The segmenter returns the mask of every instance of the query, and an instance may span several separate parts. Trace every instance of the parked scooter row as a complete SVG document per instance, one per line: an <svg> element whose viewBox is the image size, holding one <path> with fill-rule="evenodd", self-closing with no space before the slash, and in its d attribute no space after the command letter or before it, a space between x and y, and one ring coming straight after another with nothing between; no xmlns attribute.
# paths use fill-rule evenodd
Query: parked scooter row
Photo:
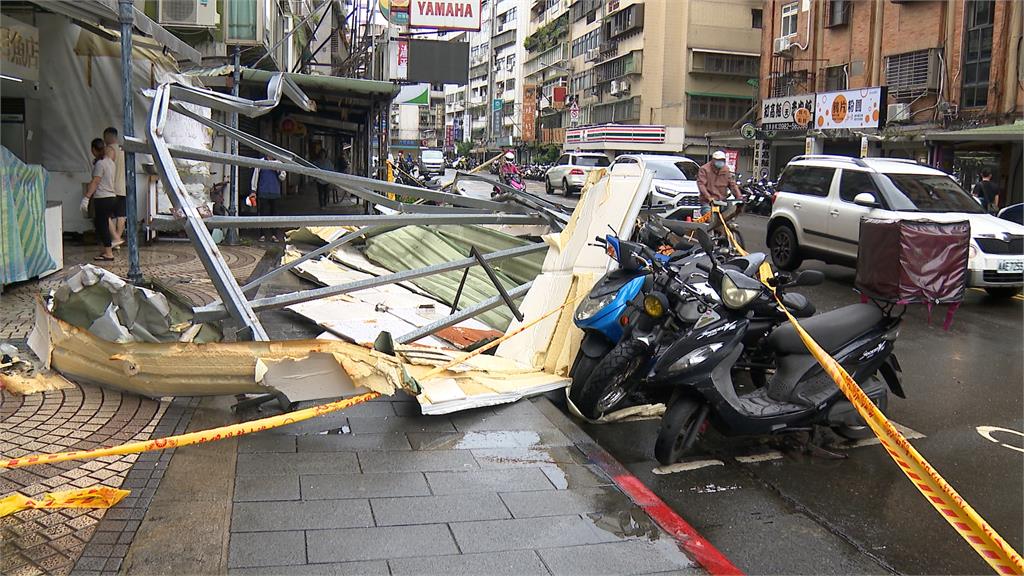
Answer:
<svg viewBox="0 0 1024 576"><path fill-rule="evenodd" d="M759 181L749 177L742 185L741 189L746 199L746 211L752 213L764 216L771 216L772 206L775 190L775 183L767 178L767 176L763 176Z"/></svg>
<svg viewBox="0 0 1024 576"><path fill-rule="evenodd" d="M660 261L649 247L607 236L608 251L621 267L603 278L577 310L576 322L587 332L574 368L570 398L582 414L593 419L621 406L635 390L667 404L655 448L656 458L665 465L676 461L692 446L709 423L724 435L758 435L830 427L843 436L860 439L871 434L854 409L809 353L776 306L775 294L756 277L764 254L736 258L724 253L702 229L693 232L702 246ZM803 327L850 372L871 399L884 411L890 389L901 398L900 366L892 352L900 321L885 305L857 304L802 320ZM787 308L797 316L809 317L815 310L805 298L787 289L821 283L821 272L805 271L795 276L779 275L769 280ZM740 392L736 380L748 380L752 386ZM687 223L670 223L685 233Z"/></svg>
<svg viewBox="0 0 1024 576"><path fill-rule="evenodd" d="M552 165L550 164L529 164L524 167L523 172L525 178L530 180L541 181L543 180L547 171Z"/></svg>

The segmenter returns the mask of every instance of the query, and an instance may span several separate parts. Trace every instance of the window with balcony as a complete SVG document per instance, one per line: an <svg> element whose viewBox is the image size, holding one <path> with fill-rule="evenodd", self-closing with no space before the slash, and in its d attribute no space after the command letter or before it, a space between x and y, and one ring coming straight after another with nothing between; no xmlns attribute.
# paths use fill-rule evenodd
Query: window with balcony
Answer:
<svg viewBox="0 0 1024 576"><path fill-rule="evenodd" d="M642 29L644 22L644 4L633 4L615 13L606 18L603 26L606 32L604 37L610 40Z"/></svg>
<svg viewBox="0 0 1024 576"><path fill-rule="evenodd" d="M826 6L826 18L825 16L826 27L838 27L849 23L852 8L850 0L828 0Z"/></svg>
<svg viewBox="0 0 1024 576"><path fill-rule="evenodd" d="M831 91L838 91L848 89L847 80L847 74L846 65L833 66L826 67L824 73L824 89L826 92Z"/></svg>
<svg viewBox="0 0 1024 576"><path fill-rule="evenodd" d="M734 122L746 114L751 105L751 99L725 96L701 94L689 94L686 113L686 117L690 120L716 122Z"/></svg>
<svg viewBox="0 0 1024 576"><path fill-rule="evenodd" d="M797 26L799 11L799 2L793 2L782 6L782 12L781 31L783 37L793 36L797 34Z"/></svg>
<svg viewBox="0 0 1024 576"><path fill-rule="evenodd" d="M716 53L693 50L693 72L738 76L750 78L755 78L759 76L760 61L758 57L745 55Z"/></svg>
<svg viewBox="0 0 1024 576"><path fill-rule="evenodd" d="M600 30L594 30L572 41L572 57L584 56L589 50L598 48L600 44Z"/></svg>
<svg viewBox="0 0 1024 576"><path fill-rule="evenodd" d="M597 82L605 82L631 74L642 74L642 51L638 50L600 65L597 69Z"/></svg>
<svg viewBox="0 0 1024 576"><path fill-rule="evenodd" d="M968 0L965 7L965 30L963 51L964 55L961 107L983 107L987 105L987 101L991 68L994 14L995 4L994 0Z"/></svg>
<svg viewBox="0 0 1024 576"><path fill-rule="evenodd" d="M593 106L591 116L587 123L599 124L612 123L624 123L639 122L640 118L640 97L634 97L629 99L606 104Z"/></svg>

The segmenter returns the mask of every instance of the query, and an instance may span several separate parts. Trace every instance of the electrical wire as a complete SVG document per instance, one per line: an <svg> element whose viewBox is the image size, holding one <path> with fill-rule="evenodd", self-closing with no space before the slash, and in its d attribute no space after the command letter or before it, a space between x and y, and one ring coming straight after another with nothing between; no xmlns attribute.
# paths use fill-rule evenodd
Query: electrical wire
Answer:
<svg viewBox="0 0 1024 576"><path fill-rule="evenodd" d="M249 68L254 68L259 65L259 63L272 54L281 44L287 40L308 21L314 17L317 13L317 12L325 7L330 6L330 2L325 2L312 11L296 25L292 29L289 33L285 35L276 43L261 57L253 64ZM241 51L240 53L243 53L261 46L252 46Z"/></svg>

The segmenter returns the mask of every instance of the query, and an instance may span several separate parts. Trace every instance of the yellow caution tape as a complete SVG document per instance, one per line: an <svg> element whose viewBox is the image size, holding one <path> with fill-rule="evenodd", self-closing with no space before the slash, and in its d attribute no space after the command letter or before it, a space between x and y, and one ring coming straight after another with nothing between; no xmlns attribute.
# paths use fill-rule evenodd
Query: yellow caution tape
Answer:
<svg viewBox="0 0 1024 576"><path fill-rule="evenodd" d="M895 427L840 364L813 340L783 304L780 298L775 294L778 305L793 325L806 347L853 405L878 438L883 446L904 473L927 500L973 549L999 574L1024 574L1024 560L938 473ZM767 262L760 269L761 280L775 293L767 281L772 274ZM747 254L736 242L727 226L723 226L729 241L741 255Z"/></svg>
<svg viewBox="0 0 1024 576"><path fill-rule="evenodd" d="M78 460L130 454L175 448L235 437L288 425L340 410L371 400L380 396L379 392L370 392L364 394L292 412L246 422L174 436L130 443L117 446L90 450L49 454L35 454L14 459L0 460L0 468L16 468L40 464L49 464L71 460Z"/></svg>
<svg viewBox="0 0 1024 576"><path fill-rule="evenodd" d="M4 517L22 510L31 509L76 508L108 508L116 504L128 495L131 491L102 486L49 493L39 500L35 500L18 493L14 493L0 499L0 517Z"/></svg>

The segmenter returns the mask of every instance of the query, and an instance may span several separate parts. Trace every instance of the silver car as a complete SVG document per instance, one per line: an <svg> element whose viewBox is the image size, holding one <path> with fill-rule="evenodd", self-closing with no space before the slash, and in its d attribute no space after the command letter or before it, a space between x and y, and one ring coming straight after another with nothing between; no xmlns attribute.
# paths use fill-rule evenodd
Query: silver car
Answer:
<svg viewBox="0 0 1024 576"><path fill-rule="evenodd" d="M617 166L629 164L638 165L642 171L650 170L654 173L650 191L649 203L653 206L659 206L668 209L678 218L699 217L700 213L699 191L697 185L697 174L700 168L698 163L687 157L671 155L645 154L623 154L616 157L611 169L613 172Z"/></svg>
<svg viewBox="0 0 1024 576"><path fill-rule="evenodd" d="M596 169L610 166L611 163L606 155L599 153L568 153L561 156L553 167L548 169L545 175L545 189L548 194L554 194L556 189L561 190L565 195L569 195L573 190L579 192L582 188L588 173Z"/></svg>

